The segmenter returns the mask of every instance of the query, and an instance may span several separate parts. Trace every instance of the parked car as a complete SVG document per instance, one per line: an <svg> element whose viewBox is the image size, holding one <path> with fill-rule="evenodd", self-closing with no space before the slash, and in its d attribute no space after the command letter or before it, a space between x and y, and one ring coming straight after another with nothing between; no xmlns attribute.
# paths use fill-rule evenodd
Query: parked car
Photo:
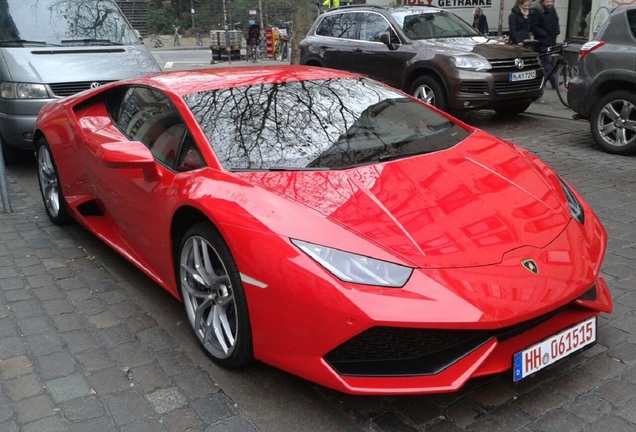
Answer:
<svg viewBox="0 0 636 432"><path fill-rule="evenodd" d="M342 71L283 65L171 72L114 83L46 105L38 118L36 134L39 184L50 220L59 225L73 218L132 262L174 296L182 299L188 321L205 352L222 367L238 367L257 359L318 383L348 393L366 394L450 392L459 389L472 377L508 371L516 382L595 342L597 314L612 311L611 295L600 271L607 244L607 233L587 203L555 172L529 152L469 126L387 85Z"/></svg>
<svg viewBox="0 0 636 432"><path fill-rule="evenodd" d="M385 7L364 5L343 7L324 13L317 18L306 37L300 44L300 63L349 71L366 75L409 93L443 110L460 110L490 108L504 114L515 114L525 111L542 93L543 72L536 52L517 46L487 38L451 12L433 7Z"/></svg>
<svg viewBox="0 0 636 432"><path fill-rule="evenodd" d="M584 44L580 51L579 73L570 82L568 94L568 102L571 109L577 113L576 118L589 119L592 134L597 144L606 152L625 155L636 153L636 5L615 8L594 39Z"/></svg>
<svg viewBox="0 0 636 432"><path fill-rule="evenodd" d="M0 106L0 140L5 163L19 162L28 151L32 154L34 149L33 134L37 115L42 106L50 100L71 95L87 89L117 80L160 71L158 64L115 3L109 0L8 0L0 2Z"/></svg>

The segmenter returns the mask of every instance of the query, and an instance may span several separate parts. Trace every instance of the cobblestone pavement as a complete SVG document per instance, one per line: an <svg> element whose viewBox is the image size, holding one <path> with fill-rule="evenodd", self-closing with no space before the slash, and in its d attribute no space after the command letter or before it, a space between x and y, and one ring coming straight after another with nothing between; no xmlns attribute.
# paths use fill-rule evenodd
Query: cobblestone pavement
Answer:
<svg viewBox="0 0 636 432"><path fill-rule="evenodd" d="M611 238L603 271L615 300L615 312L599 319L598 344L589 350L537 374L520 384L512 385L509 374L474 380L456 394L389 397L353 397L328 390L260 364L236 372L218 369L201 353L183 318L180 304L78 226L56 227L48 221L38 195L33 164L8 168L13 214L0 213L0 432L115 431L137 432L174 431L251 431L488 432L593 431L616 432L636 430L636 269L636 157L619 157L600 152L594 145L586 122L569 120L570 113L558 104L554 92L547 92L543 102L534 103L528 113L509 120L486 111L462 115L462 120L512 141L533 152L554 167L585 196L604 223Z"/></svg>

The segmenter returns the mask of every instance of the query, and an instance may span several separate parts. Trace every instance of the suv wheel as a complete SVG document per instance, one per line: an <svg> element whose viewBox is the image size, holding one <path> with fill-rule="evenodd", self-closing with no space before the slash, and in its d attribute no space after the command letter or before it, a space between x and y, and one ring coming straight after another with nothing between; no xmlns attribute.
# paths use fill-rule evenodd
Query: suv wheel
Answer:
<svg viewBox="0 0 636 432"><path fill-rule="evenodd" d="M593 106L590 122L592 134L597 144L605 151L609 153L624 155L631 154L636 152L636 94L626 90L610 92Z"/></svg>
<svg viewBox="0 0 636 432"><path fill-rule="evenodd" d="M417 79L416 79L411 88L410 94L419 99L441 110L447 110L447 103L444 89L437 79L429 76L423 76Z"/></svg>

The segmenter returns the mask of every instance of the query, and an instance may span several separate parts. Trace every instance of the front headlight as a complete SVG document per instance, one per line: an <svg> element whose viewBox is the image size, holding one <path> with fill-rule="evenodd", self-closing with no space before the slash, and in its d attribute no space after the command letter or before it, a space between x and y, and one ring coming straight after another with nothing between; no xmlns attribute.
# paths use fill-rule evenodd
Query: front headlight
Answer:
<svg viewBox="0 0 636 432"><path fill-rule="evenodd" d="M452 56L450 59L454 66L459 69L467 69L479 71L485 71L491 69L491 65L486 59L478 57L468 56Z"/></svg>
<svg viewBox="0 0 636 432"><path fill-rule="evenodd" d="M558 178L560 183L566 197L567 203L571 212L571 216L583 225L585 218L583 207L573 192L565 182L559 177Z"/></svg>
<svg viewBox="0 0 636 432"><path fill-rule="evenodd" d="M50 97L44 84L24 83L2 82L0 85L0 94L2 98L7 99L49 99Z"/></svg>
<svg viewBox="0 0 636 432"><path fill-rule="evenodd" d="M291 239L292 243L298 247L310 257L341 281L369 285L399 288L405 285L412 273L412 269L396 264L338 250L297 240Z"/></svg>

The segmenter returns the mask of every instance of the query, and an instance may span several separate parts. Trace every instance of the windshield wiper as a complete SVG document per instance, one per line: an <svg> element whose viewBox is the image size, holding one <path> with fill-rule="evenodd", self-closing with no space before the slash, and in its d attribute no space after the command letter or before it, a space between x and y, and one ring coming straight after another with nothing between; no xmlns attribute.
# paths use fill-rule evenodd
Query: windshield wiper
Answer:
<svg viewBox="0 0 636 432"><path fill-rule="evenodd" d="M88 38L85 38L81 39L74 39L62 40L61 43L63 44L80 43L87 44L110 45L123 45L120 43L114 42L108 39L98 39Z"/></svg>
<svg viewBox="0 0 636 432"><path fill-rule="evenodd" d="M46 46L50 44L44 41L29 40L21 39L9 39L7 40L0 40L0 45L22 44L26 44L39 45Z"/></svg>

